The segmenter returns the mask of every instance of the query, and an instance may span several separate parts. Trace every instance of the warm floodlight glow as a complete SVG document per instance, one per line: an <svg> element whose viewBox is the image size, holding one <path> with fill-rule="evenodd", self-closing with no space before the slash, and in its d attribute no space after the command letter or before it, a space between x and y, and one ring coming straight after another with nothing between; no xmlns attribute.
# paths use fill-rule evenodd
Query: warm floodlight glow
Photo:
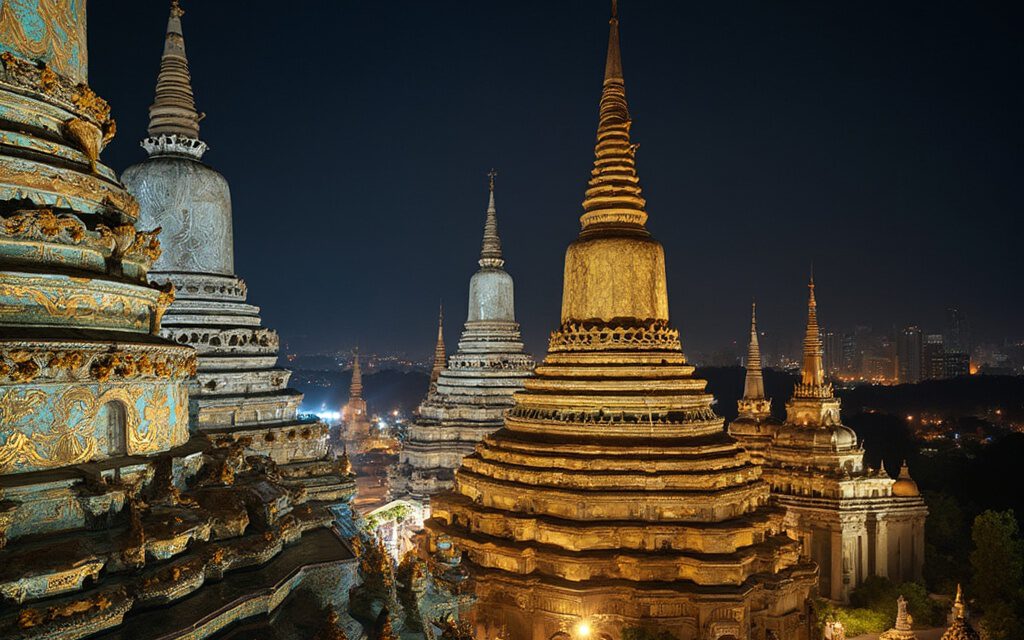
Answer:
<svg viewBox="0 0 1024 640"><path fill-rule="evenodd" d="M588 622L582 621L577 624L575 629L577 637L582 638L588 638L591 633L591 628Z"/></svg>

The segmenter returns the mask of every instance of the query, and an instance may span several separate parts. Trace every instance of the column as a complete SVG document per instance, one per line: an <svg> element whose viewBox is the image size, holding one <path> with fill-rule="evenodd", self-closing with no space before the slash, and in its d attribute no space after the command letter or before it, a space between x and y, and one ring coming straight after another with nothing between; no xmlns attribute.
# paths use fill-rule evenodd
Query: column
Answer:
<svg viewBox="0 0 1024 640"><path fill-rule="evenodd" d="M874 540L875 548L874 559L875 557L874 575L887 578L889 577L889 570L888 566L889 554L889 534L888 530L889 522L880 516L876 518Z"/></svg>
<svg viewBox="0 0 1024 640"><path fill-rule="evenodd" d="M833 525L831 532L830 550L831 560L831 581L829 593L829 597L836 600L842 599L843 571L843 556L844 552L841 525Z"/></svg>

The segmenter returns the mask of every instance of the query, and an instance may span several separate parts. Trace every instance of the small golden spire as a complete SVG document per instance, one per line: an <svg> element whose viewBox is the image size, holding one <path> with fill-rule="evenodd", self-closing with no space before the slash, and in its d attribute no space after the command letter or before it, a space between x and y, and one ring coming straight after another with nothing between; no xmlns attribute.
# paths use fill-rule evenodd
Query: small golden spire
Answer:
<svg viewBox="0 0 1024 640"><path fill-rule="evenodd" d="M804 341L803 360L801 374L801 386L821 388L826 384L823 366L823 346L821 340L816 309L815 286L812 266L812 271L808 286L809 291L808 310L808 321Z"/></svg>
<svg viewBox="0 0 1024 640"><path fill-rule="evenodd" d="M756 321L756 302L752 302L750 337L746 367L746 374L743 398L747 400L761 400L765 398L761 358L758 339Z"/></svg>
<svg viewBox="0 0 1024 640"><path fill-rule="evenodd" d="M762 367L756 322L756 302L752 302L750 338L747 357L743 396L737 403L739 416L762 421L771 415L771 402L765 397Z"/></svg>

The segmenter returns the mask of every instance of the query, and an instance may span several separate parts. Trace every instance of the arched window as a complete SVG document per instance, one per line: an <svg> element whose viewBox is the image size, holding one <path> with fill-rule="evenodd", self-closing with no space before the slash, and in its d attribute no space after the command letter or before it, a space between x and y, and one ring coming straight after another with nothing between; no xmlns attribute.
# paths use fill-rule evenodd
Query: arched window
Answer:
<svg viewBox="0 0 1024 640"><path fill-rule="evenodd" d="M112 457L126 455L126 428L127 420L126 411L123 403L115 400L103 404L97 413L97 424L99 428L105 431L108 445L108 455Z"/></svg>

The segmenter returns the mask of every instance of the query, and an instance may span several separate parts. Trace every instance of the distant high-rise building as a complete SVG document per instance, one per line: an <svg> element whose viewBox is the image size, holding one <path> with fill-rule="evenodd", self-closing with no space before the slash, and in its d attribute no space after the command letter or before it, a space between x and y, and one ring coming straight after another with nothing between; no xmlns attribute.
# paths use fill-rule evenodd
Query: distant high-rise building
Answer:
<svg viewBox="0 0 1024 640"><path fill-rule="evenodd" d="M833 331L822 329L824 348L824 365L826 374L831 377L836 375L841 371L842 353L842 336Z"/></svg>
<svg viewBox="0 0 1024 640"><path fill-rule="evenodd" d="M940 379L945 377L945 346L943 334L928 334L924 336L922 347L922 367L921 379Z"/></svg>
<svg viewBox="0 0 1024 640"><path fill-rule="evenodd" d="M943 377L948 378L952 378L970 375L970 358L967 353L946 351L944 354L943 363Z"/></svg>
<svg viewBox="0 0 1024 640"><path fill-rule="evenodd" d="M840 339L841 358L840 359L840 371L846 375L853 375L857 369L858 353L856 336L853 334L843 334Z"/></svg>
<svg viewBox="0 0 1024 640"><path fill-rule="evenodd" d="M897 347L898 381L902 383L918 383L922 378L922 358L923 336L920 327L912 325L903 329L897 336Z"/></svg>
<svg viewBox="0 0 1024 640"><path fill-rule="evenodd" d="M952 307L946 309L946 324L943 336L944 338L946 351L954 353L970 354L973 345L972 344L970 326L965 314L958 308Z"/></svg>

